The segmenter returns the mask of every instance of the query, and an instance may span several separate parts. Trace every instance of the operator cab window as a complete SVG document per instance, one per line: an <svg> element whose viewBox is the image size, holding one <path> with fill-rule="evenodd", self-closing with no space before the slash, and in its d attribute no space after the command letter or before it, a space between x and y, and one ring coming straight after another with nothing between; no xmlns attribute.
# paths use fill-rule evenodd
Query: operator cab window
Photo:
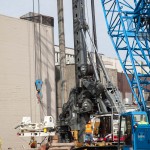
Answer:
<svg viewBox="0 0 150 150"><path fill-rule="evenodd" d="M138 124L148 124L148 119L146 115L134 115L134 122Z"/></svg>

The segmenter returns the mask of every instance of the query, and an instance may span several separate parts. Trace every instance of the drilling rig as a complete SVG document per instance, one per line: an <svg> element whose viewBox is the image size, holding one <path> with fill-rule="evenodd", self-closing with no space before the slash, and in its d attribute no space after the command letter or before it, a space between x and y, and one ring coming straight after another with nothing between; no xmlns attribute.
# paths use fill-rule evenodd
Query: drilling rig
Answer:
<svg viewBox="0 0 150 150"><path fill-rule="evenodd" d="M81 143L84 143L85 133L85 128L86 124L90 121L91 117L92 116L106 114L110 114L114 112L118 114L122 112L125 112L125 108L120 98L119 93L116 87L114 86L109 77L103 62L93 41L90 35L89 31L89 27L86 21L85 8L85 0L72 0L73 19L74 39L75 63L76 87L71 90L68 101L63 105L62 112L59 117L60 123L58 129L60 137L60 142L71 142L75 140ZM92 43L94 51L94 55L96 58L96 63L94 62L92 54L88 50L88 46L86 40L86 35L88 35ZM101 72L104 75L106 82L104 85L101 81ZM110 123L112 123L112 119Z"/></svg>

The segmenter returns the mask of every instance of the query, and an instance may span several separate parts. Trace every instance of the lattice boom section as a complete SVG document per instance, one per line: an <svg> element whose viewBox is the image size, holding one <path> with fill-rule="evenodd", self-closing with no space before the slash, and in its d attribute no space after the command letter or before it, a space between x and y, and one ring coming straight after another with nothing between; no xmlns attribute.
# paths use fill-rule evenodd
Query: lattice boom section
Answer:
<svg viewBox="0 0 150 150"><path fill-rule="evenodd" d="M150 91L149 81L150 77L149 66L150 68L150 46L149 48L150 42L150 0L136 0L138 1L132 0L101 0L105 18L108 30L108 33L110 36L120 62L125 73L130 86L134 95L135 100L138 102L139 106L141 109L145 109L145 101L143 93L143 91ZM129 74L133 75L131 76L133 77L129 77Z"/></svg>

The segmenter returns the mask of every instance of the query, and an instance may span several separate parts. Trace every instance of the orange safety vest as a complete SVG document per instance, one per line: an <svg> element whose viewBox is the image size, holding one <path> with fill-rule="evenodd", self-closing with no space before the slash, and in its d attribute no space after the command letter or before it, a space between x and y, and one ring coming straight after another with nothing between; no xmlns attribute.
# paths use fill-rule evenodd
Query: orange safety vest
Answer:
<svg viewBox="0 0 150 150"><path fill-rule="evenodd" d="M92 132L92 127L91 123L87 123L89 124L86 124L85 129L85 133L91 134Z"/></svg>

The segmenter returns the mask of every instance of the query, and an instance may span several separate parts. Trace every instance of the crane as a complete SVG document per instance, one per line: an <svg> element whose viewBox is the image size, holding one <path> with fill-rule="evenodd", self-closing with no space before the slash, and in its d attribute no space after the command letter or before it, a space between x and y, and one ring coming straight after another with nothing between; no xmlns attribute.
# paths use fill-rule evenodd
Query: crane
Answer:
<svg viewBox="0 0 150 150"><path fill-rule="evenodd" d="M126 77L132 92L135 100L138 106L138 111L130 112L126 113L122 113L120 119L120 126L119 131L120 135L123 134L129 139L124 141L126 146L123 146L123 150L127 150L131 149L135 150L142 149L146 150L150 149L150 139L148 135L150 131L149 109L147 105L147 100L145 99L144 92L150 92L149 86L150 82L149 80L150 74L150 42L150 0L101 0L103 10L108 32L117 55ZM146 123L144 125L140 125L139 123L143 118Z"/></svg>

